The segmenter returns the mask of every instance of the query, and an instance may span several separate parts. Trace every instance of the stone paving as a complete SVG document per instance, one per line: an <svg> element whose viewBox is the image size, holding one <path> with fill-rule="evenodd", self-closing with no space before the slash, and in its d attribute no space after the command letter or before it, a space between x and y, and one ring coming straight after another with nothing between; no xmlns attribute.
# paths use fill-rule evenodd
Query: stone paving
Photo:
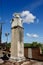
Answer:
<svg viewBox="0 0 43 65"><path fill-rule="evenodd" d="M27 61L29 62L25 62L22 64L20 65L43 65L43 62L35 61L36 62Z"/></svg>
<svg viewBox="0 0 43 65"><path fill-rule="evenodd" d="M2 60L0 60L0 65L43 65L43 62L41 62L33 60L22 62L24 63L14 62L14 63L9 61L5 62L3 62L1 63Z"/></svg>
<svg viewBox="0 0 43 65"><path fill-rule="evenodd" d="M37 62L33 64L31 65L43 65L43 62Z"/></svg>

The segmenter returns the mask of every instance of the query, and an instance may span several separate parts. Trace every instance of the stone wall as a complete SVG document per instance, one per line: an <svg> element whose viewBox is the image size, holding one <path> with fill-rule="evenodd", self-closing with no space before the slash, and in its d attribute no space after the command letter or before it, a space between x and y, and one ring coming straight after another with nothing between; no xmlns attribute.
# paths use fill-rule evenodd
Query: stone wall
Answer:
<svg viewBox="0 0 43 65"><path fill-rule="evenodd" d="M43 54L40 54L40 48L31 48L32 50L32 58L30 59L42 60L43 60ZM27 47L27 49L25 46L24 51L24 56L27 58L29 58L28 52L29 54L28 49L31 49Z"/></svg>
<svg viewBox="0 0 43 65"><path fill-rule="evenodd" d="M24 48L24 55L27 59L28 57L28 48Z"/></svg>
<svg viewBox="0 0 43 65"><path fill-rule="evenodd" d="M1 49L0 51L0 57L2 57L3 56L2 51Z"/></svg>
<svg viewBox="0 0 43 65"><path fill-rule="evenodd" d="M40 48L32 48L32 56L34 59L43 60L43 54L40 54Z"/></svg>

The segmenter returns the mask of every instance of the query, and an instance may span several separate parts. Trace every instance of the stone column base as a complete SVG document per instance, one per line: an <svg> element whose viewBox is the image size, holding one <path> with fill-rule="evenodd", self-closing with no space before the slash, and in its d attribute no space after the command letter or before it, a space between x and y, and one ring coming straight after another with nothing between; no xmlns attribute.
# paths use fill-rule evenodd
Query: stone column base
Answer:
<svg viewBox="0 0 43 65"><path fill-rule="evenodd" d="M9 60L13 62L19 62L27 60L24 58L26 57L10 57L10 59Z"/></svg>

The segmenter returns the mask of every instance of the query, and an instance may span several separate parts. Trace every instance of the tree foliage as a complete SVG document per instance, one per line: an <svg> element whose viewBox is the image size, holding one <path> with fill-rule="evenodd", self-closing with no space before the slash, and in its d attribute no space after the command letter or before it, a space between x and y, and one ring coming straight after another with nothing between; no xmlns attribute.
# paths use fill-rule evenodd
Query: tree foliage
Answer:
<svg viewBox="0 0 43 65"><path fill-rule="evenodd" d="M42 44L37 42L34 42L30 43L24 43L24 47L42 47Z"/></svg>

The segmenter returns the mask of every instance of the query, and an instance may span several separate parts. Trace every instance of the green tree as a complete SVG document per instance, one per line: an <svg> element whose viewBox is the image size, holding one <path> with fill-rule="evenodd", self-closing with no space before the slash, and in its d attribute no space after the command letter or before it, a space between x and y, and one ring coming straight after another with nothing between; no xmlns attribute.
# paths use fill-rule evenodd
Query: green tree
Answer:
<svg viewBox="0 0 43 65"><path fill-rule="evenodd" d="M32 42L31 46L32 44L32 47L38 47L38 43L36 42Z"/></svg>

